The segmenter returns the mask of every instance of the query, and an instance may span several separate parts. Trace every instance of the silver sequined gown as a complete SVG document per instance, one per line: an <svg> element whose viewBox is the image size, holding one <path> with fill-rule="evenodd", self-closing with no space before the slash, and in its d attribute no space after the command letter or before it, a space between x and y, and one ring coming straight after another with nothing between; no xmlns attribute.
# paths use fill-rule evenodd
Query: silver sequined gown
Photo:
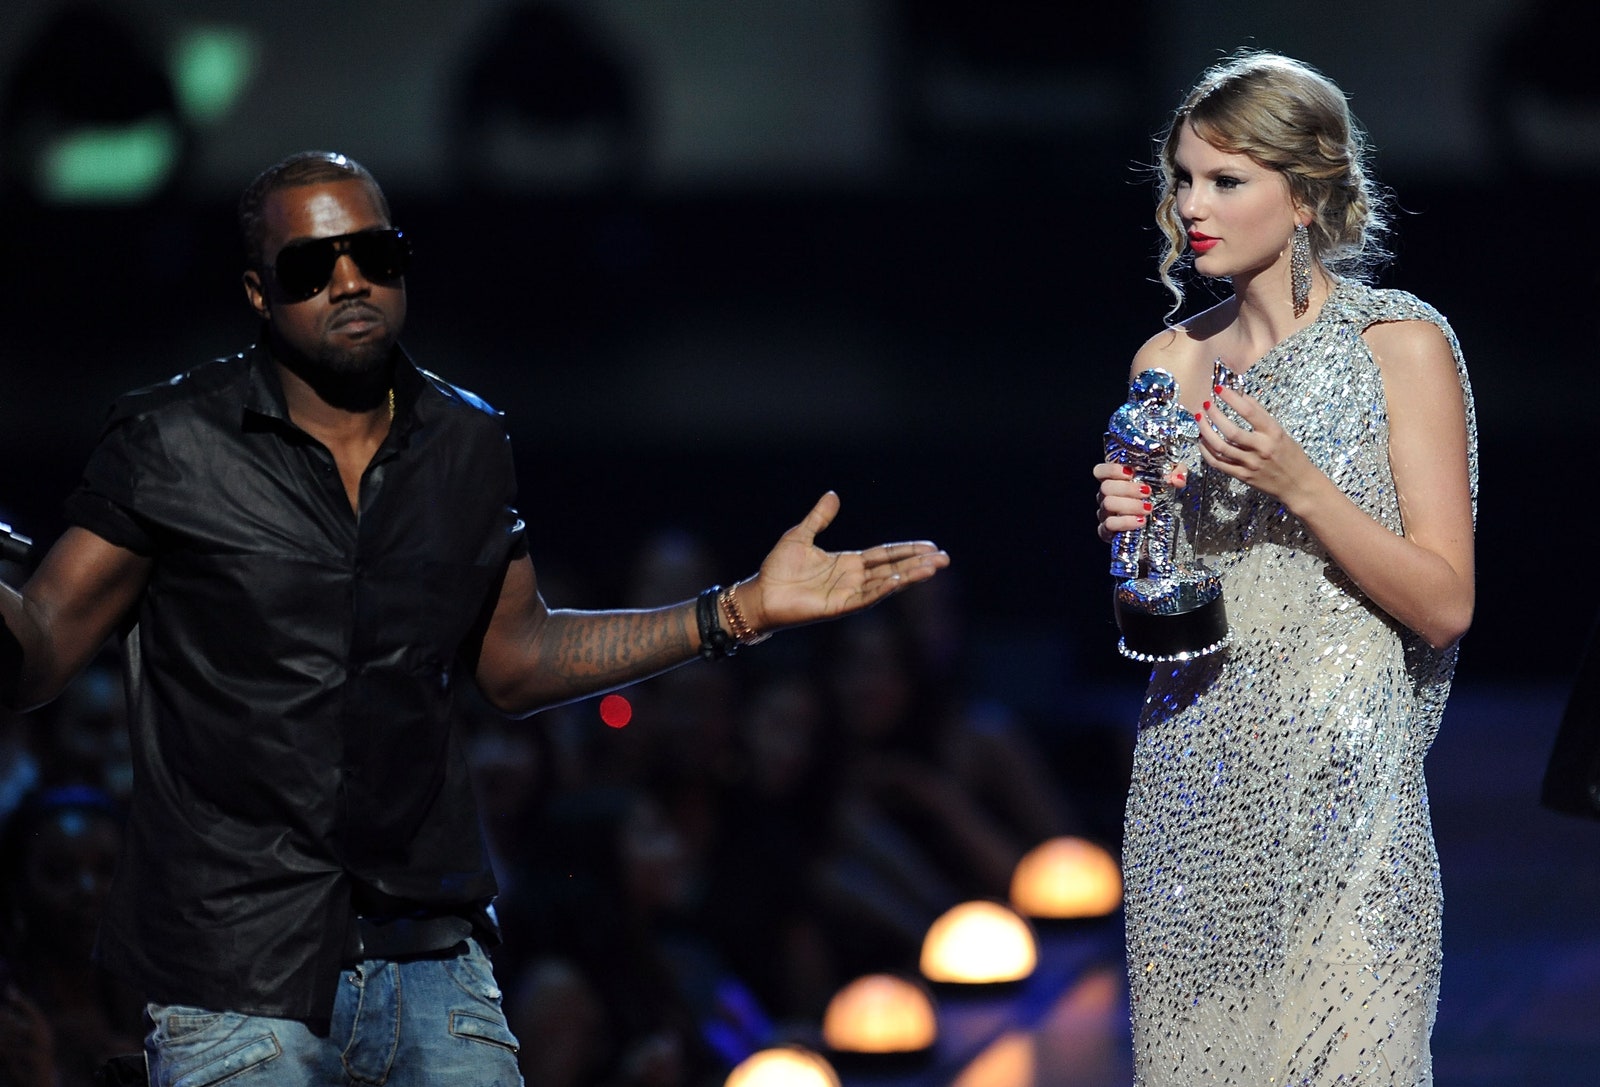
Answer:
<svg viewBox="0 0 1600 1087"><path fill-rule="evenodd" d="M1433 1084L1429 1046L1440 980L1440 884L1422 763L1437 730L1453 672L1455 651L1436 652L1364 598L1293 516L1265 495L1207 469L1198 489L1191 483L1197 551L1223 578L1233 641L1229 649L1194 662L1155 666L1140 721L1126 820L1124 871L1137 1087L1323 1087L1340 1084L1416 1087ZM1403 528L1387 457L1388 424L1382 382L1361 333L1373 323L1417 318L1437 323L1450 339L1466 397L1474 504L1478 466L1471 394L1456 338L1437 312L1408 294L1341 283L1316 320L1244 372L1242 383L1361 508L1396 532Z"/></svg>

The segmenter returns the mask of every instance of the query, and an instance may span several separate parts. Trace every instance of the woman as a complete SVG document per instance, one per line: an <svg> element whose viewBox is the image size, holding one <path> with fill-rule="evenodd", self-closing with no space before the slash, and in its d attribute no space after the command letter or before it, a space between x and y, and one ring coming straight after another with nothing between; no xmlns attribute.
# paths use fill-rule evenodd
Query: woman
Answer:
<svg viewBox="0 0 1600 1087"><path fill-rule="evenodd" d="M1450 686L1456 644L1472 618L1476 448L1471 395L1456 338L1438 312L1406 293L1362 286L1384 223L1342 91L1306 65L1277 55L1243 51L1208 70L1180 107L1159 146L1162 191L1157 217L1168 243L1160 276L1183 304L1170 272L1187 244L1197 274L1231 281L1232 297L1155 335L1136 354L1131 371L1168 370L1200 426L1200 461L1171 480L1184 488L1186 523L1199 558L1222 576L1232 640L1217 654L1155 666L1139 727L1124 839L1128 942L1137 1078L1139 1084L1431 1085L1429 1042L1440 978L1440 888L1422 770ZM1140 527L1150 497L1120 464L1098 464L1100 537Z"/></svg>

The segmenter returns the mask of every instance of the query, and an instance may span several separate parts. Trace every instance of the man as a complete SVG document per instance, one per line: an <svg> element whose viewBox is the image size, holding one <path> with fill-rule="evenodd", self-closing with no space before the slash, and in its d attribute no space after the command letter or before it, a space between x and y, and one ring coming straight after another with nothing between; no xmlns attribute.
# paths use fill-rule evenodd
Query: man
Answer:
<svg viewBox="0 0 1600 1087"><path fill-rule="evenodd" d="M723 656L780 628L844 615L936 573L949 557L925 541L830 554L813 543L839 507L831 491L777 543L752 578L674 606L639 611L550 611L541 599L515 507L512 463L501 422L480 400L416 368L397 344L405 316L406 244L373 177L345 156L316 152L292 156L260 175L241 199L240 220L249 254L244 289L264 328L257 346L119 400L68 508L72 523L22 590L0 592L0 677L8 703L32 707L53 697L113 631L123 630L136 770L127 848L99 939L100 960L146 993L153 1027L145 1046L153 1080L306 1085L364 1079L392 1085L518 1083L512 1039L480 941L494 939L493 883L451 717L453 687L465 674L499 710L516 716L640 680L695 658Z"/></svg>

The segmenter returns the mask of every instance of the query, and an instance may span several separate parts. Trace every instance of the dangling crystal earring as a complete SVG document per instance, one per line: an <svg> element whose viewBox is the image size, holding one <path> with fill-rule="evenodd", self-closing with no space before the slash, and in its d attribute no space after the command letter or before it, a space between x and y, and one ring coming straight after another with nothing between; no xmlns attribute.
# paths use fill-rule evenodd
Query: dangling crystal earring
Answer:
<svg viewBox="0 0 1600 1087"><path fill-rule="evenodd" d="M1304 223L1296 223L1291 246L1291 287L1294 317L1301 317L1307 312L1312 282L1312 261L1308 229Z"/></svg>

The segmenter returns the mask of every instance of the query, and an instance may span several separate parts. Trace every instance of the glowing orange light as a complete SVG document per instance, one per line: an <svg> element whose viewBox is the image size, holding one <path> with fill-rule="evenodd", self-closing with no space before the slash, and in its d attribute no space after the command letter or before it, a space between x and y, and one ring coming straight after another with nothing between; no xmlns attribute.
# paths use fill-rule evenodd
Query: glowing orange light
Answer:
<svg viewBox="0 0 1600 1087"><path fill-rule="evenodd" d="M610 694L603 697L599 704L599 715L606 726L617 729L623 728L631 721L632 709L630 702L624 697L618 694Z"/></svg>
<svg viewBox="0 0 1600 1087"><path fill-rule="evenodd" d="M952 908L934 922L925 936L920 957L921 972L929 981L974 984L986 984L1019 980L1031 975L1037 963L1037 951L1032 931L1027 922L1005 906L994 902L980 900L963 903Z"/></svg>
<svg viewBox="0 0 1600 1087"><path fill-rule="evenodd" d="M790 1045L761 1050L747 1058L733 1069L725 1081L725 1087L839 1087L840 1081L831 1064L819 1054L798 1045Z"/></svg>
<svg viewBox="0 0 1600 1087"><path fill-rule="evenodd" d="M835 994L826 1007L822 1029L824 1041L835 1051L858 1053L912 1053L932 1047L937 1037L936 1012L929 994L911 981L888 974L871 974L856 979Z"/></svg>
<svg viewBox="0 0 1600 1087"><path fill-rule="evenodd" d="M1010 889L1011 904L1023 915L1042 919L1062 919L1100 917L1113 913L1120 907L1123 891L1119 866L1110 853L1097 844L1075 837L1060 837L1046 841L1025 855L1015 869Z"/></svg>

